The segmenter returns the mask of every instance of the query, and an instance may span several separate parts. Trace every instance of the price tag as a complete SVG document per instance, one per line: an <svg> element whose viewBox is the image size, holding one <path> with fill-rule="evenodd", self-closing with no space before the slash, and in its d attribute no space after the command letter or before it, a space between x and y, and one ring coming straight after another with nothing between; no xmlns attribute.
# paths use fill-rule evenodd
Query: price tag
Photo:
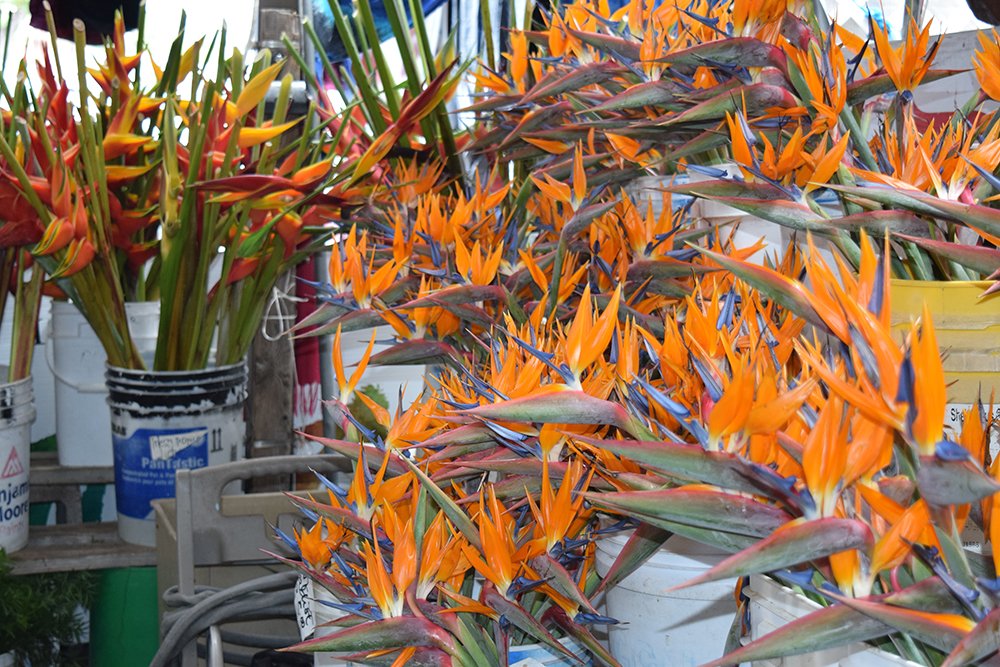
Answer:
<svg viewBox="0 0 1000 667"><path fill-rule="evenodd" d="M313 635L317 623L313 611L313 584L312 579L304 574L299 574L294 589L294 606L301 639L305 640Z"/></svg>

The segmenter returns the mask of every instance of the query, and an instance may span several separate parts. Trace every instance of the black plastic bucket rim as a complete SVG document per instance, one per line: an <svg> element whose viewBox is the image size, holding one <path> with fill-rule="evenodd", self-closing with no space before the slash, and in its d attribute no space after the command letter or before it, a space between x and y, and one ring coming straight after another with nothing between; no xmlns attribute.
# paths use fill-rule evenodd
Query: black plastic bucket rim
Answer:
<svg viewBox="0 0 1000 667"><path fill-rule="evenodd" d="M247 373L247 364L242 361L235 364L224 366L215 366L203 369L172 371L160 371L129 369L117 367L107 364L105 376L109 382L148 382L160 384L188 384L192 382L221 381L235 376L246 377Z"/></svg>
<svg viewBox="0 0 1000 667"><path fill-rule="evenodd" d="M247 380L246 365L242 363L230 366L190 371L137 371L109 366L106 375L108 391L108 403L113 413L120 414L124 412L143 417L189 415L220 411L240 405L245 401L247 393ZM123 376L154 378L162 376L162 382L146 380L138 384L117 382L116 377Z"/></svg>
<svg viewBox="0 0 1000 667"><path fill-rule="evenodd" d="M32 377L28 377L12 382L0 384L0 421L6 424L13 421L19 423L33 421L36 415L35 410ZM0 366L0 375L6 376L8 366Z"/></svg>

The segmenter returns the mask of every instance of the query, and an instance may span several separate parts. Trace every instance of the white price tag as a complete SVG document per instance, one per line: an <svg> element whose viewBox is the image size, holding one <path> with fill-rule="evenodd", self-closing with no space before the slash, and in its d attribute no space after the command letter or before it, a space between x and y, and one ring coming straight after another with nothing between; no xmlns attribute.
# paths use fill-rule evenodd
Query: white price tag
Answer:
<svg viewBox="0 0 1000 667"><path fill-rule="evenodd" d="M155 460L164 460L172 458L180 451L192 445L199 444L207 435L207 427L189 432L168 434L150 435L149 440L151 458Z"/></svg>
<svg viewBox="0 0 1000 667"><path fill-rule="evenodd" d="M304 574L299 574L294 590L294 605L301 639L305 640L313 635L317 623L313 611L313 584L312 579Z"/></svg>
<svg viewBox="0 0 1000 667"><path fill-rule="evenodd" d="M944 421L944 425L951 428L953 431L952 437L957 441L962 429L964 420L964 411L973 406L969 404L963 404L951 403L946 406L946 411ZM1000 452L1000 428L995 427L991 432L990 441L990 453L991 459L997 457ZM993 419L1000 421L1000 406L994 406L994 410Z"/></svg>

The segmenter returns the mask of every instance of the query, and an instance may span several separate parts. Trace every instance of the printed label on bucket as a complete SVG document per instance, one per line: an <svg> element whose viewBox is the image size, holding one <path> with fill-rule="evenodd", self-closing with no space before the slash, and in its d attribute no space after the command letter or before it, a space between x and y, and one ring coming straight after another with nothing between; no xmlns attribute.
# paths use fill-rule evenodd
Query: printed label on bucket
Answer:
<svg viewBox="0 0 1000 667"><path fill-rule="evenodd" d="M127 438L117 435L113 436L116 468L116 501L119 514L138 519L145 519L153 513L151 502L156 499L173 497L175 492L175 470L180 469L193 469L207 466L209 458L209 432L207 428L181 429L137 429Z"/></svg>
<svg viewBox="0 0 1000 667"><path fill-rule="evenodd" d="M16 442L8 436L9 443L0 438L0 548L12 550L22 547L27 538L27 525L29 513L29 490L28 473L26 465L28 448L26 436L23 442ZM14 430L22 432L23 428Z"/></svg>

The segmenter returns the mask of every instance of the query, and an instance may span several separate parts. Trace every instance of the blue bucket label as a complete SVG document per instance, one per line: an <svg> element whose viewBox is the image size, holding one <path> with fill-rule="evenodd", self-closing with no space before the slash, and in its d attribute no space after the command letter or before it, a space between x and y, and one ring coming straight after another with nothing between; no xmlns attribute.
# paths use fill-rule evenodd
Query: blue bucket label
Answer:
<svg viewBox="0 0 1000 667"><path fill-rule="evenodd" d="M207 466L209 459L209 434L207 428L162 429L137 429L128 437L113 435L116 473L116 500L118 512L123 515L138 519L147 519L152 513L151 500L175 497L175 471L179 469L193 469Z"/></svg>

